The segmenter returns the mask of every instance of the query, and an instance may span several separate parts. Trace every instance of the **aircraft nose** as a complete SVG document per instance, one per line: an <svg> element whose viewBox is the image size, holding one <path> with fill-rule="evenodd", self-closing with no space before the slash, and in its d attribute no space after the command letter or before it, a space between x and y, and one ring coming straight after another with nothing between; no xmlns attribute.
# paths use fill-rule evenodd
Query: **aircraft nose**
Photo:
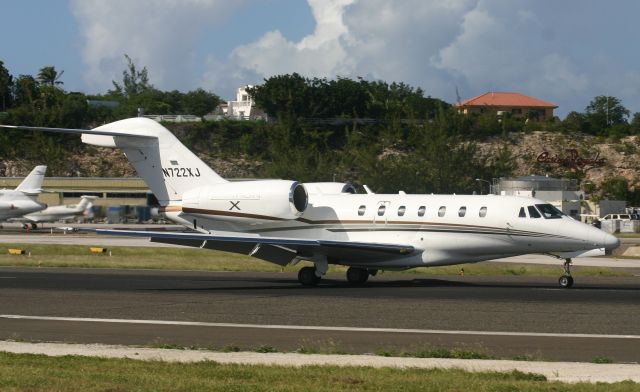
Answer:
<svg viewBox="0 0 640 392"><path fill-rule="evenodd" d="M594 227L590 227L585 224L585 237L590 247L604 248L607 250L612 250L616 248L620 245L619 239L613 235L606 232L600 229Z"/></svg>
<svg viewBox="0 0 640 392"><path fill-rule="evenodd" d="M612 250L617 248L620 244L620 240L616 237L613 235L607 233L603 233L603 237L602 242L603 245L606 250Z"/></svg>

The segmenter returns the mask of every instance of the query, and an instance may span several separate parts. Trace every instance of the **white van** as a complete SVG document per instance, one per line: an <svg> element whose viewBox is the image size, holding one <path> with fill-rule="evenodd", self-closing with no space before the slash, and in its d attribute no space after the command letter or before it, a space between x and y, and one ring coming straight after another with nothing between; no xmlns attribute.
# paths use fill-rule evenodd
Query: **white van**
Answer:
<svg viewBox="0 0 640 392"><path fill-rule="evenodd" d="M601 219L606 220L623 220L628 221L626 220L631 220L632 218L630 214L607 214Z"/></svg>

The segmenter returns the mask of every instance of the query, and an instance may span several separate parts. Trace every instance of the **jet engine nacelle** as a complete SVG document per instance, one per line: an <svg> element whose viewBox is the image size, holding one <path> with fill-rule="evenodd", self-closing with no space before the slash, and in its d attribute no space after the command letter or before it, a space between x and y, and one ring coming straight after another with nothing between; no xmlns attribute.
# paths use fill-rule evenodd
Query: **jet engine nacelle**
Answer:
<svg viewBox="0 0 640 392"><path fill-rule="evenodd" d="M348 183L334 182L315 182L313 183L304 183L305 188L307 189L310 194L324 194L328 195L341 194L346 193L353 194L357 193L355 188L352 184Z"/></svg>
<svg viewBox="0 0 640 392"><path fill-rule="evenodd" d="M288 220L297 218L306 210L308 203L308 195L304 186L300 183L294 181L278 180L260 180L254 181L231 182L197 188L183 193L182 211L186 213L215 215L222 220L226 216L234 218L240 217L255 218L272 218Z"/></svg>

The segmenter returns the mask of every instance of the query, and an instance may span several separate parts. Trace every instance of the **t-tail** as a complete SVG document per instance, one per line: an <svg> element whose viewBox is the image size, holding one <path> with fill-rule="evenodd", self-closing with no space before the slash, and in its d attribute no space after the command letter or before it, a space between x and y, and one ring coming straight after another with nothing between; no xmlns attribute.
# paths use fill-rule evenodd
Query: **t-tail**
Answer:
<svg viewBox="0 0 640 392"><path fill-rule="evenodd" d="M97 196L93 196L83 195L82 197L81 195L81 200L76 206L76 210L79 212L83 212L87 209L92 207L93 205L94 199L95 201L98 197Z"/></svg>
<svg viewBox="0 0 640 392"><path fill-rule="evenodd" d="M150 119L144 118L131 118L111 123L89 130L0 125L0 127L27 129L52 132L71 133L81 133L83 143L104 147L118 148L122 150L137 172L144 180L159 201L160 205L165 206L181 202L183 194L188 191L199 187L227 182L181 143L173 134L160 124Z"/></svg>
<svg viewBox="0 0 640 392"><path fill-rule="evenodd" d="M35 167L25 179L19 184L15 190L23 193L29 196L36 196L42 192L42 183L43 183L47 167L46 165L40 165Z"/></svg>

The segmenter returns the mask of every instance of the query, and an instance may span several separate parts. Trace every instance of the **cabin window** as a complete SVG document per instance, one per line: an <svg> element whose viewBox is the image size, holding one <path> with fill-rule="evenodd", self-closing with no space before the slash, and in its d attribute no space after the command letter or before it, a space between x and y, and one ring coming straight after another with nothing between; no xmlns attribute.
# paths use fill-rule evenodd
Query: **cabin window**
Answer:
<svg viewBox="0 0 640 392"><path fill-rule="evenodd" d="M487 213L487 208L488 207L484 206L480 208L479 213L479 217L486 217Z"/></svg>
<svg viewBox="0 0 640 392"><path fill-rule="evenodd" d="M404 216L406 209L406 207L404 206L400 206L398 209L398 213L397 211L398 216Z"/></svg>
<svg viewBox="0 0 640 392"><path fill-rule="evenodd" d="M564 214L559 210L557 208L550 204L536 204L537 209L541 212L543 217L546 219L561 219Z"/></svg>
<svg viewBox="0 0 640 392"><path fill-rule="evenodd" d="M426 207L424 206L420 206L418 210L418 216L420 217L424 216L426 211Z"/></svg>
<svg viewBox="0 0 640 392"><path fill-rule="evenodd" d="M540 218L541 216L534 206L529 206L527 207L529 214L530 218Z"/></svg>
<svg viewBox="0 0 640 392"><path fill-rule="evenodd" d="M462 206L461 208L460 206L458 213L459 217L464 217L466 214L467 207L466 206Z"/></svg>
<svg viewBox="0 0 640 392"><path fill-rule="evenodd" d="M359 216L363 216L364 215L366 210L366 206L365 205L361 205L358 210L358 214Z"/></svg>
<svg viewBox="0 0 640 392"><path fill-rule="evenodd" d="M519 216L521 218L526 218L526 214L525 209L524 207L521 207L519 213L518 217Z"/></svg>
<svg viewBox="0 0 640 392"><path fill-rule="evenodd" d="M386 206L384 205L380 205L378 209L378 216L383 216L385 212L386 208Z"/></svg>
<svg viewBox="0 0 640 392"><path fill-rule="evenodd" d="M440 217L444 217L444 216L446 212L446 208L445 206L441 206L438 211L438 216Z"/></svg>

